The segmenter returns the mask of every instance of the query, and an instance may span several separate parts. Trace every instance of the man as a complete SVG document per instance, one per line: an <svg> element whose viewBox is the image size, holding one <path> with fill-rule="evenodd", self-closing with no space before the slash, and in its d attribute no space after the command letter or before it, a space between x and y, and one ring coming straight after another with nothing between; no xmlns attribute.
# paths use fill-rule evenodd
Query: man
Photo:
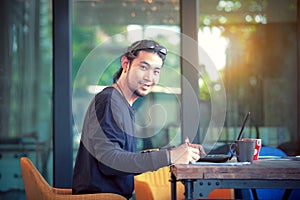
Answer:
<svg viewBox="0 0 300 200"><path fill-rule="evenodd" d="M130 46L121 58L121 67L114 77L114 84L96 95L92 101L87 111L84 122L81 140L74 169L73 182L73 194L92 193L117 193L129 199L132 195L134 188L134 175L148 171L153 171L168 165L193 162L200 158L200 153L205 153L200 145L186 143L174 148L164 149L147 153L136 153L136 144L134 118L134 109L132 105L138 97L143 97L149 93L152 87L158 83L161 70L167 54L167 49L154 41L150 40L142 40L134 43Z"/></svg>

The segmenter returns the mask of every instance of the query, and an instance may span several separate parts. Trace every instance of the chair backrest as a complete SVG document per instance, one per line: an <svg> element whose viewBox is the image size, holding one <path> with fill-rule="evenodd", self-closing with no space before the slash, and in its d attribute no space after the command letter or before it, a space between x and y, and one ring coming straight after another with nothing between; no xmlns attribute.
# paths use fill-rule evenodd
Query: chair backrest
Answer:
<svg viewBox="0 0 300 200"><path fill-rule="evenodd" d="M137 200L167 200L171 199L171 181L170 183L171 176L169 167L164 167L152 172L148 172L135 176L135 194ZM234 193L233 189L215 189L209 194L208 199L234 199ZM184 186L181 182L177 182L176 187L177 195L176 193L177 199L184 199Z"/></svg>
<svg viewBox="0 0 300 200"><path fill-rule="evenodd" d="M144 181L139 180L135 178L134 180L135 192L135 199L138 200L154 200L152 192L150 187L148 183Z"/></svg>
<svg viewBox="0 0 300 200"><path fill-rule="evenodd" d="M22 157L20 160L22 175L25 188L26 196L26 200L126 200L126 198L120 195L112 193L102 193L88 194L72 195L72 189L70 188L65 189L61 188L57 188L50 186L47 182L42 176L32 162L27 157Z"/></svg>
<svg viewBox="0 0 300 200"><path fill-rule="evenodd" d="M280 156L284 157L287 156L286 153L281 150L281 149L273 147L263 146L262 146L260 151L259 154L261 156Z"/></svg>
<svg viewBox="0 0 300 200"><path fill-rule="evenodd" d="M52 192L52 188L41 175L37 169L29 159L25 157L20 158L20 163L22 174L23 179L26 195L26 199L28 200L41 199L45 199L45 194L47 197L47 193L48 193Z"/></svg>
<svg viewBox="0 0 300 200"><path fill-rule="evenodd" d="M167 200L171 199L171 193L170 172L170 168L168 167L164 167L157 170L158 171L148 172L135 176L135 185L136 199L139 200ZM183 199L184 197L183 192L184 194L184 187L182 183L178 181L177 186L177 199ZM140 182L148 183L147 184L150 189L151 193L147 198L145 195L145 191L148 191L144 188L141 192Z"/></svg>
<svg viewBox="0 0 300 200"><path fill-rule="evenodd" d="M272 199L274 200L279 199L277 200L282 199L282 198L284 194L284 189L256 189L257 197L260 199ZM274 156L285 157L286 155L287 154L280 149L275 147L262 146L260 151L259 154L261 156Z"/></svg>

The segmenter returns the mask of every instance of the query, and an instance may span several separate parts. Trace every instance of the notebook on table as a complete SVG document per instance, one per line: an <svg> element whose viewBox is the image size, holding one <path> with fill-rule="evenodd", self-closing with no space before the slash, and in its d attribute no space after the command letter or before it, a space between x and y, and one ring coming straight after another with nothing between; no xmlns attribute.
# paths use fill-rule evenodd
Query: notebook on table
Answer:
<svg viewBox="0 0 300 200"><path fill-rule="evenodd" d="M230 152L227 153L229 154L208 154L203 157L202 157L196 162L212 162L217 163L226 162L232 158L233 156L234 155ZM249 118L250 114L250 112L248 112L243 121L241 129L237 138L237 140L241 140L242 138L243 132L246 124Z"/></svg>

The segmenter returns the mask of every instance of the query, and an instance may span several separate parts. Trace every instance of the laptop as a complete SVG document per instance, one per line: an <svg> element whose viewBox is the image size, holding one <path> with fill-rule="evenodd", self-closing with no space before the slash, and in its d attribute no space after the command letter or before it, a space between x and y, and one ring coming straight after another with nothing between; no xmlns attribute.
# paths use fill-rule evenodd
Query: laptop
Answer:
<svg viewBox="0 0 300 200"><path fill-rule="evenodd" d="M200 158L197 162L214 162L216 163L227 162L227 161L232 159L233 155L230 151L228 154L208 154L205 156ZM243 121L243 123L237 139L237 140L241 140L242 138L243 132L246 124L249 118L250 114L250 112L248 112L245 117Z"/></svg>

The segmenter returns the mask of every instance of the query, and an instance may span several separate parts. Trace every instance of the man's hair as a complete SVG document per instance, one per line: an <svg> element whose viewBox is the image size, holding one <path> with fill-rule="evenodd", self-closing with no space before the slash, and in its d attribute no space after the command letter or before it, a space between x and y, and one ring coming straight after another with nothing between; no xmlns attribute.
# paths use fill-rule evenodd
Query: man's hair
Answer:
<svg viewBox="0 0 300 200"><path fill-rule="evenodd" d="M154 52L155 53L162 59L164 65L164 63L167 53L167 49L163 46L162 46L153 40L141 40L135 42L130 46L126 49L125 53L119 58L122 59L125 55L129 61L129 65L131 65L132 61L138 56L140 51ZM122 65L114 75L113 77L113 81L115 84L121 75L123 70Z"/></svg>

